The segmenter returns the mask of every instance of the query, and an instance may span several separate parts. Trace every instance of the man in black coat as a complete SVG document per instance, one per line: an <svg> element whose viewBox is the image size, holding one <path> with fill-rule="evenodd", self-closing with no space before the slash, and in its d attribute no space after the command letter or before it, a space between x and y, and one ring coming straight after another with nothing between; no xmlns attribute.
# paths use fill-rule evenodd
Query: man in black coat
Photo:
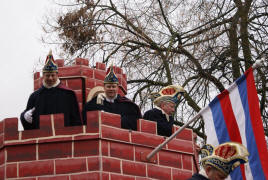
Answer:
<svg viewBox="0 0 268 180"><path fill-rule="evenodd" d="M179 86L173 85L171 85L161 89L159 93L154 93L153 100L154 98L154 103L156 107L144 113L143 119L151 120L157 122L157 134L162 136L166 136L168 137L172 135L172 129L174 122L173 114L178 103L182 93L185 92L183 88Z"/></svg>
<svg viewBox="0 0 268 180"><path fill-rule="evenodd" d="M39 116L42 115L51 114L64 113L64 122L65 126L69 126L82 125L82 123L77 100L75 93L70 89L62 85L58 77L58 69L51 52L47 57L45 65L43 69L43 83L42 87L37 90L30 95L27 105L26 109L22 112L20 117L24 130L35 129L39 129Z"/></svg>
<svg viewBox="0 0 268 180"><path fill-rule="evenodd" d="M167 136L167 137L171 136L172 132L172 128L174 123L173 113L175 112L175 108L176 104L172 102L165 101L161 101L159 104L159 107L157 106L154 108L144 113L143 119L145 119L155 121L157 122L157 134L163 136Z"/></svg>
<svg viewBox="0 0 268 180"><path fill-rule="evenodd" d="M133 102L127 98L126 97L122 97L117 93L118 91L118 79L115 74L113 70L113 66L110 66L108 70L107 74L104 80L104 93L100 93L86 104L83 110L83 120L85 124L86 122L86 111L102 110L106 112L108 112L121 115L121 127L125 129L137 130L137 119L141 118L141 115L139 107Z"/></svg>

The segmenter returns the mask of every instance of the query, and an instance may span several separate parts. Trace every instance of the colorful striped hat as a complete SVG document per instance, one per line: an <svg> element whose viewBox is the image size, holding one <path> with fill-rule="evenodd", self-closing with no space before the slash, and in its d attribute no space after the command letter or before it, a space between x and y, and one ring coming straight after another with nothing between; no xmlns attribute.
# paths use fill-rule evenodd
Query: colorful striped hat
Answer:
<svg viewBox="0 0 268 180"><path fill-rule="evenodd" d="M48 56L47 54L47 56L44 67L43 68L43 73L48 72L58 72L58 67L53 57L52 52L50 49Z"/></svg>
<svg viewBox="0 0 268 180"><path fill-rule="evenodd" d="M106 73L106 76L104 80L104 84L111 84L113 83L118 84L119 82L119 81L115 73L114 72L113 65L111 65L108 69Z"/></svg>
<svg viewBox="0 0 268 180"><path fill-rule="evenodd" d="M201 150L201 164L204 166L209 165L214 167L226 175L228 175L237 167L241 164L248 162L248 158L249 154L247 150L242 144L234 142L227 142L222 144L221 144L215 148L211 145L207 144L202 147Z"/></svg>
<svg viewBox="0 0 268 180"><path fill-rule="evenodd" d="M156 106L160 106L161 102L171 102L177 104L178 104L181 97L181 95L186 91L183 88L183 87L176 85L170 85L163 88L157 93L152 93L151 96L154 101L154 103Z"/></svg>

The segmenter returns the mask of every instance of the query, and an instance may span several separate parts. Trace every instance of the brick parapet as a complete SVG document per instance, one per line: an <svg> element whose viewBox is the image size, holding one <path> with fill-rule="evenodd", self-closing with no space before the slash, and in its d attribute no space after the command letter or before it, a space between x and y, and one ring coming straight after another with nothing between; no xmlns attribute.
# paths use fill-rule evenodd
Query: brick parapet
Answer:
<svg viewBox="0 0 268 180"><path fill-rule="evenodd" d="M61 179L65 180L87 179L116 180L120 179L125 180L150 180L154 179L181 180L186 179L199 169L197 165L198 159L197 152L198 148L195 143L196 135L189 129L183 130L176 138L171 141L160 151L148 161L146 157L153 149L165 140L165 137L157 135L157 129L156 122L140 119L137 122L137 131L132 131L121 128L121 119L120 115L99 111L87 112L87 125L68 127L64 127L64 118L63 114L40 115L40 129L23 131L18 131L18 118L7 118L0 122L0 179L17 179L48 180ZM103 86L103 82L106 72L106 64L97 62L95 68L91 68L87 59L77 58L71 66L65 66L63 59L55 60L59 68L59 76L62 83L74 91L77 96L81 110L90 91L96 86ZM127 84L126 77L121 68L115 66L115 72L118 76L120 85L119 94L124 95L127 93ZM34 88L35 90L41 87L43 79L37 71L34 75ZM173 133L180 127L174 126Z"/></svg>
<svg viewBox="0 0 268 180"><path fill-rule="evenodd" d="M159 144L164 141L164 137L156 135L156 126L155 122L139 119L138 126L147 128L138 128L138 131L132 131L120 128L121 120L120 116L115 114L99 111L86 112L88 117L87 125L71 127L64 127L64 114L44 115L40 116L40 129L36 130L17 131L18 122L17 118L8 118L0 123L0 138L2 137L0 149L0 179L7 179L11 178L22 179L26 178L41 179L78 179L91 176L97 179L112 179L116 178L127 179L181 179L189 177L196 171L194 158L195 154L195 146L193 141L188 137L193 136L192 130L186 129L185 136L177 137L169 143L148 162L145 157Z"/></svg>

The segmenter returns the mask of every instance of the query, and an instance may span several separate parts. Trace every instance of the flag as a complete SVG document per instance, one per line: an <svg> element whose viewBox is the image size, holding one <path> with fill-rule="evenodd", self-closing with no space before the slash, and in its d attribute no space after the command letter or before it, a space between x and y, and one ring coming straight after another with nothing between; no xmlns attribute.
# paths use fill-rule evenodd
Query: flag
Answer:
<svg viewBox="0 0 268 180"><path fill-rule="evenodd" d="M230 175L232 180L248 180L252 179L257 180L263 180L268 179L268 152L264 134L264 130L259 107L259 102L256 90L252 66L227 89L215 97L207 107L205 107L201 114L205 122L205 129L207 137L207 143L216 146L225 142L232 141L241 143L249 150L249 162L235 169Z"/></svg>

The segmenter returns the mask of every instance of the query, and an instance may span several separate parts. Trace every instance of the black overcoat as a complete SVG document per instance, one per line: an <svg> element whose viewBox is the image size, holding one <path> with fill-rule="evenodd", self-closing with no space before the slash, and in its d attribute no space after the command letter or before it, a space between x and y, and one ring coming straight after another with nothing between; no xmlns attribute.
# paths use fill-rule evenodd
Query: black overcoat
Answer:
<svg viewBox="0 0 268 180"><path fill-rule="evenodd" d="M162 111L156 108L154 108L144 113L143 119L149 120L157 122L157 131L158 135L170 137L169 136L173 135L172 134L172 129L174 122L174 118L171 116L169 116L169 121L167 121L166 115L162 113Z"/></svg>
<svg viewBox="0 0 268 180"><path fill-rule="evenodd" d="M85 124L86 122L86 111L102 110L106 112L108 112L121 115L121 127L125 129L137 130L137 119L141 118L141 113L139 107L133 102L127 98L126 97L122 97L118 94L117 97L114 101L113 103L109 102L105 100L103 101L103 105L95 103L97 102L97 97L94 98L86 104L83 110L83 119Z"/></svg>
<svg viewBox="0 0 268 180"><path fill-rule="evenodd" d="M54 87L48 89L43 86L31 94L28 100L26 110L24 110L21 114L20 118L23 126L25 130L30 129L38 129L39 127L39 116L42 115L62 113L64 113L64 124L65 126L69 126L82 125L82 123L77 100L75 93L70 89L60 84L58 86ZM33 113L33 121L32 123L28 123L24 118L24 116L25 112L33 108L34 107L35 107L35 111Z"/></svg>

